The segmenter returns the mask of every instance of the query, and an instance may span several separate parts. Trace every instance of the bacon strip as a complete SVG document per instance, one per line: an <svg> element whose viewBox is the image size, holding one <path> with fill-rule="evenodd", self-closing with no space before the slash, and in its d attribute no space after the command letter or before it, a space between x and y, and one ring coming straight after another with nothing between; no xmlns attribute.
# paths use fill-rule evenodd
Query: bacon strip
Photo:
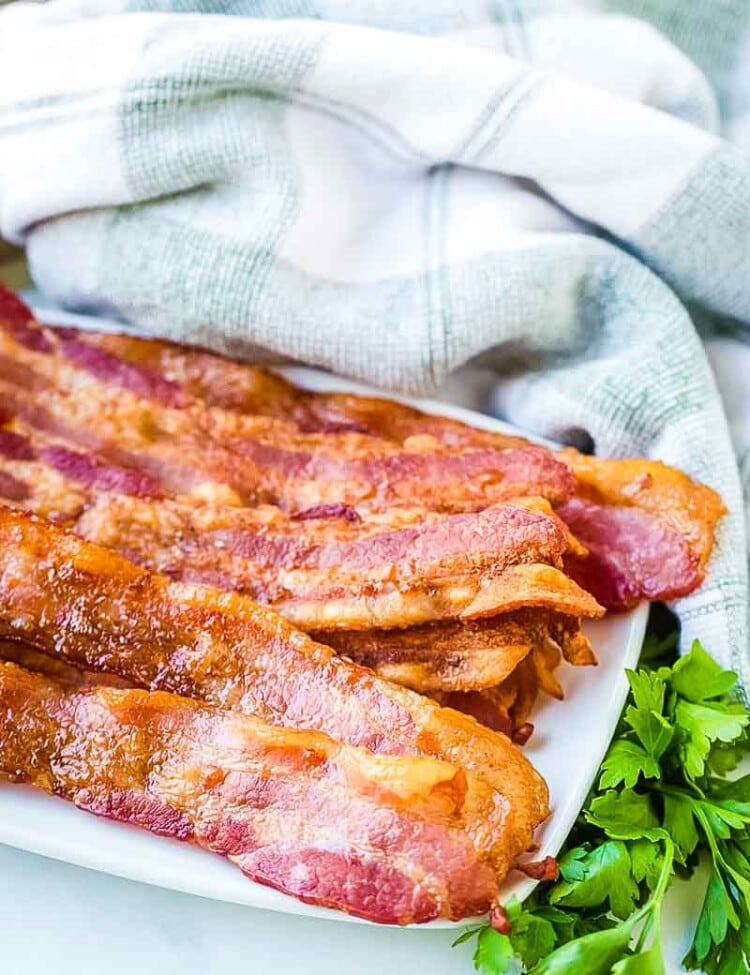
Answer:
<svg viewBox="0 0 750 975"><path fill-rule="evenodd" d="M38 673L59 683L76 688L83 686L102 685L123 688L131 688L133 684L117 676L79 668L58 657L53 657L20 640L19 639L0 639L0 660L17 664L25 669Z"/></svg>
<svg viewBox="0 0 750 975"><path fill-rule="evenodd" d="M331 526L293 522L275 509L240 509L227 506L187 504L168 500L157 502L108 495L98 498L75 524L76 532L89 540L116 549L136 563L179 580L205 582L246 594L274 608L304 630L361 629L402 627L461 616L465 618L501 611L510 599L547 605L549 592L535 584L539 565L560 566L567 542L556 521L542 513L512 506L494 506L477 513L438 517L427 514L424 521L387 531L380 524L339 521ZM553 601L566 593L576 602L573 611L581 615L598 615L600 610L593 600L555 568Z"/></svg>
<svg viewBox="0 0 750 975"><path fill-rule="evenodd" d="M520 570L502 584L502 575L510 565L538 562L561 566L563 553L572 548L568 530L543 499L519 499L470 514L443 515L419 509L393 509L386 515L369 515L366 521L350 508L316 509L291 517L271 505L252 509L154 497L155 488L146 476L80 455L14 421L14 429L0 429L0 448L7 439L9 456L0 461L35 487L22 506L65 523L90 540L115 548L137 563L176 579L205 582L242 592L276 608L303 629L399 627L462 615L470 619L475 605L485 614L502 610L508 599L547 602L547 591L535 592L536 569ZM568 608L582 615L597 615L596 604L558 572L559 595L578 595L578 604ZM493 591L500 601L495 607L484 597Z"/></svg>
<svg viewBox="0 0 750 975"><path fill-rule="evenodd" d="M171 382L159 387L154 372L128 363L94 345L88 336L72 339L69 329L57 334L28 320L23 327L26 333L43 336L45 349L36 350L30 342L20 340L17 327L6 322L0 333L0 394L10 410L32 425L65 438L71 445L96 450L103 460L135 468L159 480L163 489L175 493L189 492L206 480L234 489L239 499L250 503L273 502L296 511L324 504L366 504L374 509L384 509L397 502L418 503L439 510L468 510L518 495L539 494L557 505L571 494L574 481L568 470L547 451L537 447L448 450L432 439L406 448L356 433L304 434L292 423L269 417L252 417L212 408L185 395L177 402Z"/></svg>
<svg viewBox="0 0 750 975"><path fill-rule="evenodd" d="M529 442L523 438L482 432L457 421L429 414L389 399L338 393L312 393L295 386L280 376L264 368L230 360L205 350L123 335L97 334L87 340L124 360L150 369L166 378L191 396L204 400L209 405L247 415L262 415L289 419L307 432L327 433L349 429L402 444L410 438L429 436L448 446L526 447Z"/></svg>
<svg viewBox="0 0 750 975"><path fill-rule="evenodd" d="M275 508L242 509L168 501L152 502L133 498L90 495L71 484L69 495L61 485L59 473L39 462L22 465L24 476L33 484L34 496L23 503L24 510L50 512L86 538L119 550L138 564L183 580L210 582L272 603L306 631L328 623L331 602L335 600L338 626L373 620L384 626L403 626L406 620L459 613L505 560L517 557L513 543L523 541L509 529L534 524L535 512L508 508L467 515L446 516L405 509L386 519L366 523L326 516L323 524L300 524ZM565 626L551 623L550 613L526 610L526 630L513 623L513 614L475 625L449 620L443 624L361 632L319 631L317 638L389 679L423 692L474 689L497 685L539 637L583 641L583 663L594 658L572 615ZM534 557L560 558L562 540L554 518ZM525 598L532 599L533 567L516 582ZM228 552L224 541L229 532L245 541L240 554ZM577 610L588 614L594 605L585 595ZM535 550L531 537L523 545L526 558ZM499 593L507 599L513 591L509 583ZM559 574L562 595L571 585ZM380 552L388 561L368 560ZM496 516L511 515L510 523Z"/></svg>
<svg viewBox="0 0 750 975"><path fill-rule="evenodd" d="M12 502L24 502L31 496L32 492L31 486L8 472L0 471L0 497L8 500Z"/></svg>
<svg viewBox="0 0 750 975"><path fill-rule="evenodd" d="M424 693L449 692L469 692L497 686L510 676L520 662L535 648L542 648L549 642L560 648L567 659L577 665L595 664L594 654L576 619L538 610L525 609L482 620L430 624L405 630L331 632L312 635L332 646L338 653L374 670L382 677Z"/></svg>
<svg viewBox="0 0 750 975"><path fill-rule="evenodd" d="M497 877L491 863L478 855L463 826L467 778L451 764L433 759L378 756L334 741L321 733L274 728L253 717L222 711L169 693L94 687L72 690L6 662L0 665L0 772L72 801L83 810L203 847L228 858L251 878L311 903L335 908L384 924L420 923L440 917L458 919L488 910L497 894ZM492 795L485 791L486 812L493 822Z"/></svg>
<svg viewBox="0 0 750 975"><path fill-rule="evenodd" d="M10 414L0 415L0 498L13 502L21 502L24 509L70 526L100 492L113 492L149 498L161 497L161 489L154 479L134 469L104 462L95 456L63 446L55 437L42 434ZM6 490L6 478L22 482L24 489L19 495L11 486Z"/></svg>
<svg viewBox="0 0 750 975"><path fill-rule="evenodd" d="M329 533L330 539L340 539L327 548L314 545L314 538L276 509L217 509L164 502L156 506L133 498L99 497L73 527L85 538L118 550L136 563L185 581L210 583L227 590L241 590L269 602L302 629L315 631L318 639L383 676L420 692L474 689L497 685L538 639L558 640L574 663L592 663L594 658L587 640L580 633L577 615L597 615L597 605L562 573L536 564L508 568L495 579L481 561L482 532L488 530L490 509L477 516L450 516L449 521L478 517L478 526L459 540L477 545L471 564L451 568L437 560L433 572L410 528L406 534L403 558L420 556L413 564L413 580L407 579L408 562L394 559L395 566L368 563L352 575L345 557L348 522ZM322 551L332 566L338 563L338 576L318 568L307 571L254 561L247 545L238 557L214 546L221 531L215 530L227 516L270 533L249 535L252 543L265 542L296 562L306 552L310 566ZM488 616L504 608L532 605L536 599L539 609L523 611L524 625L517 625L518 614L503 614L483 623L451 619L457 614ZM430 619L448 617L443 624L346 632L342 626L383 625L403 627L408 621ZM299 580L327 579L316 588ZM355 567L361 540L351 547ZM568 615L557 618L548 611L551 606ZM283 590L280 584L296 580L296 588ZM382 542L390 536L373 536ZM400 545L398 530L393 541ZM295 531L299 538L285 537Z"/></svg>
<svg viewBox="0 0 750 975"><path fill-rule="evenodd" d="M526 499L471 515L444 516L417 509L401 509L365 522L337 510L314 511L299 521L270 506L252 509L128 497L113 497L107 489L140 491L139 475L102 477L96 464L89 487L69 479L70 499L60 483L60 472L41 461L21 465L24 475L34 486L34 494L22 507L53 514L84 536L117 549L136 562L176 578L215 583L222 588L236 589L274 605L305 630L328 624L334 605L337 626L368 625L392 626L460 613L507 561L541 557L560 562L567 530L544 501ZM321 640L392 679L419 691L476 689L497 684L532 643L528 637L510 634L502 617L491 626L475 630L485 635L479 641L464 624L450 622L435 631L416 628L358 634L365 656L357 652L357 636L349 647L321 632ZM14 432L8 435L23 444L23 456L44 457L60 449L35 433L32 440ZM517 588L528 601L533 597L534 568L498 591L507 600ZM584 595L579 611L589 613L595 605ZM571 583L559 574L562 594ZM234 539L234 551L228 551L228 538ZM71 473L80 474L74 461ZM79 522L76 518L88 506Z"/></svg>
<svg viewBox="0 0 750 975"><path fill-rule="evenodd" d="M614 609L627 609L642 599L672 599L691 593L703 580L712 548L716 524L726 510L720 498L714 491L693 481L683 473L660 463L640 459L610 460L589 458L567 450L565 454L580 481L576 497L569 500L560 510L561 515L589 551L588 558L572 555L566 561L566 569L605 605Z"/></svg>
<svg viewBox="0 0 750 975"><path fill-rule="evenodd" d="M346 661L293 628L275 613L235 594L194 585L178 584L139 568L109 550L90 544L55 526L12 509L0 508L0 637L20 639L79 668L114 673L139 686L167 690L254 715L273 724L325 732L337 740L384 754L429 756L458 764L495 789L498 806L519 851L529 845L532 827L547 815L547 793L542 779L506 739L483 729L476 723ZM497 851L499 874L509 868L505 838ZM480 815L473 819L472 837L485 835Z"/></svg>

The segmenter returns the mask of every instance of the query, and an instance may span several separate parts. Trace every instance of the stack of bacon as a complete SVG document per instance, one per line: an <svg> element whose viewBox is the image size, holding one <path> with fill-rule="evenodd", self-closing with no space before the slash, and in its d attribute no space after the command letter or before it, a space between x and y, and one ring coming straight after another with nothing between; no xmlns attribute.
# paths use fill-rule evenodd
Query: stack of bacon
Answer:
<svg viewBox="0 0 750 975"><path fill-rule="evenodd" d="M197 844L228 857L252 878L310 902L339 908L382 923L424 922L439 917L457 919L487 911L496 900L500 882L532 843L533 828L549 813L545 783L508 738L339 657L248 597L151 574L115 553L34 516L0 506L0 639L6 663L0 663L0 773L65 797L83 809ZM534 875L547 867L543 864L518 865ZM103 680L92 669L121 678Z"/></svg>
<svg viewBox="0 0 750 975"><path fill-rule="evenodd" d="M580 619L624 606L643 598L670 598L690 592L702 578L722 504L713 492L665 465L638 460L606 461L567 451L558 455L525 441L479 430L389 401L347 395L305 393L268 372L203 352L154 341L41 327L19 301L7 292L0 307L0 496L175 579L202 581L254 597L343 654L416 691L435 694L503 731L524 725L538 685L559 697L562 692L552 672L561 652L574 663L592 663L594 655L580 631Z"/></svg>
<svg viewBox="0 0 750 975"><path fill-rule="evenodd" d="M660 463L598 460L479 430L385 400L302 392L270 373L209 354L158 342L43 327L14 295L0 291L0 502L44 517L44 523L0 507L0 635L6 638L0 688L0 767L67 796L85 808L200 842L235 859L248 874L303 898L395 923L484 911L547 809L544 784L499 729L524 741L537 688L562 696L553 671L562 654L573 663L595 662L580 622L640 600L680 596L700 585L722 505L715 493ZM87 676L79 671L119 675L130 687L71 687ZM488 728L413 692L417 691L477 716ZM79 756L75 772L60 768L58 748Z"/></svg>

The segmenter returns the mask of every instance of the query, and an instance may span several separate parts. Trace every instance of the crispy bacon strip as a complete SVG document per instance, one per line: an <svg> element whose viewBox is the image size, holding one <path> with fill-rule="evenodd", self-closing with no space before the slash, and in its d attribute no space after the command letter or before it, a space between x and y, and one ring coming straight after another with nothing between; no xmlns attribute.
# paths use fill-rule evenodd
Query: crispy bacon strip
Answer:
<svg viewBox="0 0 750 975"><path fill-rule="evenodd" d="M43 434L9 414L0 415L0 498L16 503L24 509L64 524L72 524L100 493L114 493L158 499L162 491L153 479L134 469L104 462L94 455L64 446L54 437ZM13 487L13 481L24 486L20 493Z"/></svg>
<svg viewBox="0 0 750 975"><path fill-rule="evenodd" d="M273 724L323 731L337 740L389 755L426 755L461 765L495 789L500 808L519 810L519 850L530 842L530 827L547 815L547 793L542 779L506 739L488 732L472 721L336 656L330 648L315 643L271 611L233 593L224 593L202 586L173 583L139 568L109 550L90 544L51 524L8 508L0 508L0 637L20 639L79 668L114 673L139 686L167 690L254 715ZM508 870L505 845L498 849L498 871ZM480 817L473 820L473 835L484 835Z"/></svg>
<svg viewBox="0 0 750 975"><path fill-rule="evenodd" d="M32 494L32 488L30 484L5 471L0 471L0 497L12 502L16 502L25 503Z"/></svg>
<svg viewBox="0 0 750 975"><path fill-rule="evenodd" d="M572 554L566 561L568 571L604 604L614 609L629 608L642 599L670 599L687 595L702 582L712 547L716 525L726 510L718 494L667 465L642 459L610 460L585 457L574 451L566 451L565 456L579 480L576 494L559 511L589 553L585 558Z"/></svg>
<svg viewBox="0 0 750 975"><path fill-rule="evenodd" d="M116 549L136 563L182 581L200 581L246 594L270 606L304 630L361 630L410 626L441 619L466 618L502 611L510 600L543 605L566 594L575 601L573 613L599 616L600 610L592 599L552 567L553 594L535 584L539 567L559 566L567 543L555 520L542 513L512 506L494 506L477 513L438 517L426 515L425 521L386 531L379 524L338 521L334 526L291 521L275 509L240 509L227 506L187 504L169 500L158 502L109 495L100 497L74 525L76 532L89 540Z"/></svg>
<svg viewBox="0 0 750 975"><path fill-rule="evenodd" d="M464 828L463 814L467 793L466 776L450 763L429 758L381 756L334 741L322 733L271 727L256 718L224 711L168 693L98 687L71 689L9 663L0 664L0 773L70 800L81 809L197 845L226 857L251 878L310 903L336 908L379 923L404 924L443 918L458 919L488 910L497 894L497 876L490 860L479 856ZM498 829L491 789L480 794L488 819L488 833Z"/></svg>
<svg viewBox="0 0 750 975"><path fill-rule="evenodd" d="M725 511L718 494L667 465L642 459L612 460L585 456L570 448L556 455L567 463L577 479L576 497L559 511L577 537L591 552L570 556L567 563L573 576L605 606L615 609L627 608L642 599L666 599L686 595L701 584L711 552L716 524ZM322 432L349 427L403 445L426 436L452 448L502 449L521 448L528 442L521 438L480 430L448 418L434 416L389 400L343 394L310 393L261 368L230 361L204 351L120 336L99 336L95 341L124 359L153 368L181 388L211 404L244 413L288 418L307 431Z"/></svg>
<svg viewBox="0 0 750 975"><path fill-rule="evenodd" d="M202 399L209 405L247 415L262 415L289 419L304 431L326 433L346 430L355 431L402 444L412 437L430 436L448 446L511 446L523 447L529 445L526 439L491 433L486 435L460 422L440 416L434 416L389 399L338 393L313 393L299 388L275 373L261 367L234 361L204 350L151 339L144 339L123 335L97 334L87 340L130 363L147 368L164 377L191 396Z"/></svg>
<svg viewBox="0 0 750 975"><path fill-rule="evenodd" d="M503 682L533 649L544 647L548 641L559 647L570 662L579 665L594 664L596 660L588 640L580 631L577 619L537 610L524 609L483 620L430 624L405 630L330 632L317 636L343 655L374 670L383 677L423 693L446 692L465 692L492 688Z"/></svg>
<svg viewBox="0 0 750 975"><path fill-rule="evenodd" d="M510 525L499 523L495 532L499 546L492 546L493 508L476 515L441 516L423 512L424 521L415 526L404 511L404 528L383 534L380 524L346 520L312 526L306 519L301 526L275 508L244 509L84 494L71 485L69 506L58 474L37 463L35 471L24 465L37 497L54 498L54 517L72 525L83 537L119 550L138 563L182 580L210 582L222 588L239 590L271 604L305 630L329 626L334 605L338 627L356 625L402 626L408 621L455 615L468 607L499 567L503 549L512 556ZM494 686L530 648L537 632L570 644L574 638L582 644L583 663L594 659L573 615L551 635L549 612L527 610L528 634L513 625L513 615L475 626L448 619L445 624L364 631L318 630L317 638L384 676L419 691L463 690ZM494 590L502 601L514 597L516 589L531 602L537 570L533 567ZM590 614L596 607L585 594L577 605L567 605L567 611ZM241 556L224 548L229 533L244 543ZM548 524L548 557L553 557L561 539ZM561 573L556 598L577 590ZM86 502L91 506L79 521L61 514L83 510ZM508 510L523 526L528 513ZM268 553L289 561L291 568L273 562ZM499 563L484 562L492 550ZM374 551L367 551L368 536L375 542ZM442 542L459 543L455 553ZM541 589L542 602L548 601L548 590ZM534 548L528 543L523 553L528 557ZM25 500L19 507L36 509ZM386 555L394 561L377 563ZM331 568L320 569L321 560Z"/></svg>
<svg viewBox="0 0 750 975"><path fill-rule="evenodd" d="M338 627L364 624L397 627L409 622L455 615L470 606L473 598L508 561L547 558L559 563L566 541L566 528L542 499L523 499L474 514L441 515L418 509L399 509L382 516L350 517L350 509L303 512L300 520L268 505L255 509L111 494L109 488L128 489L128 479L108 478L104 487L90 490L38 458L52 449L47 441L15 422L13 429L0 429L0 455L4 454L3 433L11 447L0 459L33 484L33 497L23 501L22 508L48 513L90 539L117 549L138 563L176 578L215 583L221 588L236 589L275 606L306 630L328 625L333 602ZM321 641L415 690L463 690L496 685L533 642L513 631L502 617L491 624L473 629L452 621L441 627L369 631L336 641L336 633L321 631ZM515 583L530 600L535 593L524 585L535 577L533 568ZM588 614L594 605L585 595L578 610ZM513 587L504 585L499 592L504 599L512 596ZM571 583L559 575L562 593ZM565 632L578 630L574 618Z"/></svg>
<svg viewBox="0 0 750 975"><path fill-rule="evenodd" d="M558 700L564 699L563 690L553 671L560 665L561 653L555 644L550 641L535 647L499 686L465 692L438 693L433 695L443 706L452 708L472 716L481 723L492 729L510 735L515 741L520 736L523 741L529 737L528 721L540 691Z"/></svg>
<svg viewBox="0 0 750 975"><path fill-rule="evenodd" d="M307 586L308 602L299 602L305 589L283 590L280 582L306 574L300 566L288 570L269 561L251 561L247 544L240 557L212 546L225 538L230 525L237 536L242 525L258 559L266 558L269 550L288 559L306 553L305 563L312 567L312 554L325 555L337 570L339 625L371 619L392 625L412 619L460 612L483 581L479 573L497 570L482 561L483 549L492 552L488 521L492 508L477 515L444 516L412 511L401 511L404 528L383 535L381 523L325 517L324 524L297 523L276 508L240 509L207 505L200 507L173 501L150 502L138 499L82 493L71 483L68 495L58 473L41 464L26 464L24 473L33 484L35 496L52 502L54 516L91 540L112 547L148 568L181 578L209 582L273 602L282 612L294 614L296 624L307 631L327 622L320 619L333 590L331 577L317 568L309 568L307 576L328 578L328 586ZM574 662L592 662L593 655L575 617L559 617L568 623L552 624L553 613L526 610L523 628L514 622L519 614L509 614L490 620L464 623L452 620L436 625L363 631L319 630L315 638L387 678L421 692L477 689L497 685L538 639L565 640L565 648L578 641L582 648ZM456 568L445 564L438 546L433 564L426 560L426 528L443 519L445 527L475 522L471 532L450 532L447 537L463 546L476 546ZM366 565L349 573L343 551L361 555L362 541L369 537L388 544L389 557L407 574L392 578L389 563ZM593 605L586 597L579 611L588 613ZM74 515L90 506L80 522L62 512ZM34 511L37 507L25 500L21 507ZM384 526L400 523L394 517L384 522ZM511 540L503 536L501 550ZM561 575L564 590L570 585Z"/></svg>
<svg viewBox="0 0 750 975"><path fill-rule="evenodd" d="M109 490L127 491L133 482L120 476L108 477L92 491L38 458L53 451L48 441L18 424L0 431L0 461L22 471L42 503L25 501L22 507L49 511L90 539L118 549L141 564L174 577L213 582L275 604L305 629L326 624L319 611L335 598L338 626L367 623L402 626L405 622L461 612L481 586L510 559L549 558L559 563L565 542L565 527L542 499L519 499L515 508L498 506L476 514L445 516L418 509L401 509L364 521L350 509L314 510L292 518L272 506L249 509L140 497L136 482L135 496L113 496ZM414 689L424 691L479 688L496 685L533 644L500 619L489 626L470 628L451 622L443 627L362 633L340 646L333 633L320 638L349 656ZM593 604L586 597L580 611L588 612ZM75 517L89 505L80 523ZM229 550L228 539L234 539L235 551ZM568 629L578 629L573 619Z"/></svg>
<svg viewBox="0 0 750 975"><path fill-rule="evenodd" d="M22 325L0 321L0 395L9 410L33 426L67 441L67 445L96 451L104 462L138 470L156 480L166 492L187 493L207 481L232 488L238 499L253 503L272 502L297 511L321 504L365 504L378 510L399 502L418 503L439 510L469 510L518 495L542 495L557 505L571 494L574 481L568 470L547 451L537 447L448 450L430 437L403 447L355 432L302 434L295 424L276 418L244 415L205 406L149 368L127 362L83 336L65 329L54 332L28 320Z"/></svg>
<svg viewBox="0 0 750 975"><path fill-rule="evenodd" d="M595 615L598 611L593 601L561 573L554 572L552 591L543 568L533 565L502 574L495 584L477 572L462 576L437 563L432 579L423 560L415 562L412 589L384 563L379 586L376 564L348 577L342 551L345 532L333 531L329 537L340 540L329 547L331 564L338 563L341 576L318 590L281 590L281 582L300 577L301 570L251 562L246 548L242 558L212 547L225 528L208 531L208 525L217 525L211 506L196 508L169 501L154 505L129 498L105 496L95 501L74 529L89 540L115 548L137 563L181 580L207 582L227 590L236 589L267 601L302 629L315 632L316 638L387 678L421 692L477 689L497 685L540 638L558 640L573 663L590 663L595 658L574 614ZM245 522L255 520L255 530L270 529L271 535L251 535L249 540L278 546L284 555L321 552L295 525L276 509L223 509L220 518L228 512ZM525 624L517 625L518 614L505 614L483 622L448 619L443 623L389 629L343 630L342 626L378 625L403 626L409 622L473 611L489 614L495 604L529 605L538 597L540 609L521 611ZM407 531L404 551L416 556L420 536ZM479 531L486 527L489 510L477 516L450 516L450 520L477 517ZM460 541L481 546L484 540L474 531ZM569 615L556 617L547 606L558 605ZM301 536L288 541L283 533L296 529ZM278 580L275 592L263 585L264 578L271 585ZM483 595L489 585L490 598Z"/></svg>

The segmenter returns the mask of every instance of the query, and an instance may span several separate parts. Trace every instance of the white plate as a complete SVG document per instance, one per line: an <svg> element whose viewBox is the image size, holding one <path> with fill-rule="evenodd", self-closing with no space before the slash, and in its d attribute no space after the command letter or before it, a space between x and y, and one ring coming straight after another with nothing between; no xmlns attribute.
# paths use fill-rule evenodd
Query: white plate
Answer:
<svg viewBox="0 0 750 975"><path fill-rule="evenodd" d="M100 819L76 810L71 804L27 787L0 783L0 843L133 880L249 906L326 919L357 921L341 912L305 905L270 888L251 882L225 860L182 843L158 837L126 825ZM636 610L585 626L600 661L598 668L561 667L559 673L566 697L564 703L542 698L534 713L535 734L524 751L549 783L552 814L539 832L540 856L556 855L574 822L600 764L614 730L628 690L623 668L636 666L644 634L648 611L645 603ZM304 367L281 370L298 384L313 390L375 392L364 386ZM520 431L489 417L434 401L405 400L427 411L452 417L486 429L515 433ZM46 321L83 327L117 330L118 325L87 317L46 311L42 314ZM531 880L515 878L504 889L505 896L526 896L533 886ZM450 927L452 922L432 922L426 927Z"/></svg>

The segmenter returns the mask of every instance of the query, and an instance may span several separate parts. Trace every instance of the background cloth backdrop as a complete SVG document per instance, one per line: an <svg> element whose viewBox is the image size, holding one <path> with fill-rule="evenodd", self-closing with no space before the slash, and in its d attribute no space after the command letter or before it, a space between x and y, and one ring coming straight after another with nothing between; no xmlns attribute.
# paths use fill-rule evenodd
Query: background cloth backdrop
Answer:
<svg viewBox="0 0 750 975"><path fill-rule="evenodd" d="M66 306L114 313L153 333L243 355L261 351L323 366L395 391L434 393L459 368L451 386L534 432L576 443L589 434L601 454L660 457L719 489L729 506L708 580L699 593L676 604L686 641L697 636L749 685L746 518L750 475L750 0L171 0L54 0L41 4L14 2L0 9L0 234L26 246L35 284Z"/></svg>

